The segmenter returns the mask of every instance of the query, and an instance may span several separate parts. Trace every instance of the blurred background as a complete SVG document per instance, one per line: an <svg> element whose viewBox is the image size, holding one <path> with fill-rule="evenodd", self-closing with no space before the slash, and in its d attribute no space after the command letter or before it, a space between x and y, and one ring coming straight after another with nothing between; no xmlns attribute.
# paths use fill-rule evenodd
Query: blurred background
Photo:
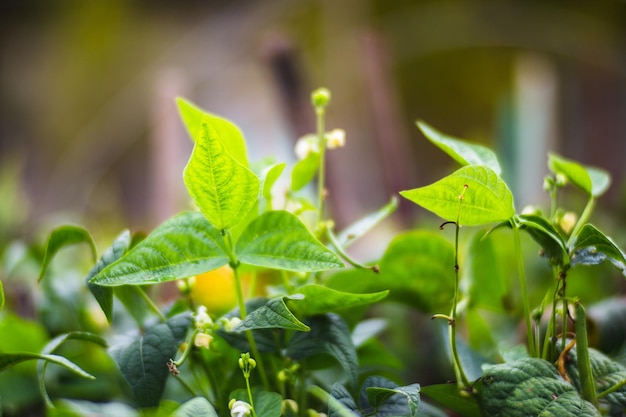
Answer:
<svg viewBox="0 0 626 417"><path fill-rule="evenodd" d="M504 176L516 195L518 211L526 204L545 201L542 189L547 150L609 170L615 182L600 204L623 221L626 197L624 160L626 153L626 1L487 1L277 0L258 2L108 0L104 1L2 1L0 21L0 232L3 242L69 219L93 227L116 225L148 229L189 205L181 173L191 150L173 100L180 94L206 109L231 119L241 127L247 138L252 162L273 155L277 161L293 162L293 145L298 137L315 129L308 96L315 87L327 86L333 93L327 126L347 130L347 147L329 154L329 180L333 213L340 227L379 207L399 191L425 185L457 168L450 159L424 139L414 124L419 118L450 135L486 144L496 150L505 168ZM422 212L404 201L395 220L403 227L410 226Z"/></svg>

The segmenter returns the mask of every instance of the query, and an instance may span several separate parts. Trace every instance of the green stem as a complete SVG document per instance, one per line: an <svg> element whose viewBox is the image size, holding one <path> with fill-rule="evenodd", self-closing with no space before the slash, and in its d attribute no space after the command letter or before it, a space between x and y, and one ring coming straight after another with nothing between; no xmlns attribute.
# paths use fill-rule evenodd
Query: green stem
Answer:
<svg viewBox="0 0 626 417"><path fill-rule="evenodd" d="M586 322L586 312L581 302L575 302L576 336L577 365L582 389L583 398L591 403L598 409L597 394L592 372L589 355Z"/></svg>
<svg viewBox="0 0 626 417"><path fill-rule="evenodd" d="M465 389L470 386L469 381L464 371L458 352L456 341L456 330L457 308L459 296L459 271L458 254L459 232L460 226L458 222L459 217L458 215L455 230L455 254L454 258L455 280L454 296L451 314L451 319L449 322L449 331L450 345L454 368L458 378L462 385L461 388Z"/></svg>
<svg viewBox="0 0 626 417"><path fill-rule="evenodd" d="M553 340L556 340L556 310L560 281L557 279L555 279L555 287L553 296L552 309L544 341L542 353L542 357L544 360L551 361L554 356L554 344ZM558 274L556 268L553 268L554 273L558 278Z"/></svg>
<svg viewBox="0 0 626 417"><path fill-rule="evenodd" d="M307 389L308 392L319 399L322 402L328 404L329 411L333 411L333 415L337 415L339 417L354 417L354 413L349 410L338 400L333 397L327 392L321 388L315 385L310 385Z"/></svg>
<svg viewBox="0 0 626 417"><path fill-rule="evenodd" d="M186 360L193 347L196 335L199 333L199 329L194 329L189 340L188 339L187 344L183 353L179 359L172 362L178 367L180 367Z"/></svg>
<svg viewBox="0 0 626 417"><path fill-rule="evenodd" d="M577 236L580 230L587 222L592 213L595 206L595 198L591 195L582 213L575 226L571 233L567 243L567 247L570 248Z"/></svg>
<svg viewBox="0 0 626 417"><path fill-rule="evenodd" d="M174 377L183 387L192 397L198 397L198 394L189 386L185 380L178 375L175 375Z"/></svg>
<svg viewBox="0 0 626 417"><path fill-rule="evenodd" d="M320 161L318 173L318 217L317 228L320 225L324 217L323 213L325 194L325 151L326 147L325 128L325 106L315 106L316 120L316 128L317 132L320 156Z"/></svg>
<svg viewBox="0 0 626 417"><path fill-rule="evenodd" d="M256 417L256 413L254 405L253 398L252 394L249 380L249 376L246 376L245 378L247 391L249 402L249 403L251 407L253 417Z"/></svg>
<svg viewBox="0 0 626 417"><path fill-rule="evenodd" d="M138 295L142 298L152 312L153 311L160 319L160 320L164 322L167 321L166 317L162 314L159 308L154 303L147 294L141 287L137 286L132 286L134 287Z"/></svg>
<svg viewBox="0 0 626 417"><path fill-rule="evenodd" d="M529 350L531 357L537 357L536 346L532 329L532 325L530 313L530 309L526 283L521 246L521 243L518 222L513 222L514 245L517 259L518 273L520 283L523 307L526 324Z"/></svg>
<svg viewBox="0 0 626 417"><path fill-rule="evenodd" d="M598 399L607 396L607 395L617 391L626 385L626 379L623 379L616 384L606 390L599 393L596 396Z"/></svg>
<svg viewBox="0 0 626 417"><path fill-rule="evenodd" d="M335 249L338 254L351 265L356 268L363 269L370 269L377 273L379 272L379 267L376 265L372 266L368 266L361 263L353 259L341 246L333 232L331 227L326 227L326 234L330 243Z"/></svg>

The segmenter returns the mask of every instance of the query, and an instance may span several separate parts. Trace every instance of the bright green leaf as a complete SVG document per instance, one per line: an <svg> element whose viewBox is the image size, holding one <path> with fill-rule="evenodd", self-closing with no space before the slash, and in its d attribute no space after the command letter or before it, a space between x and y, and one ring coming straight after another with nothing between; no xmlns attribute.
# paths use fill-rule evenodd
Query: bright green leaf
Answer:
<svg viewBox="0 0 626 417"><path fill-rule="evenodd" d="M335 254L324 246L311 234L303 223L294 215L285 211L271 211L263 214L251 222L238 239L235 251L240 262L250 265L301 272L320 271L342 267L343 263Z"/></svg>
<svg viewBox="0 0 626 417"><path fill-rule="evenodd" d="M352 341L350 331L347 325L340 316L333 314L325 314L312 317L306 322L312 330L309 332L299 332L295 333L289 342L287 348L287 355L297 361L307 358L314 355L325 354L332 356L344 369L348 375L350 383L356 383L358 366L356 350Z"/></svg>
<svg viewBox="0 0 626 417"><path fill-rule="evenodd" d="M320 164L320 153L312 152L303 159L298 161L293 167L291 177L292 181L291 186L291 191L297 191L301 189L306 185L312 181L316 174Z"/></svg>
<svg viewBox="0 0 626 417"><path fill-rule="evenodd" d="M164 390L166 381L169 374L167 364L170 359L175 357L178 347L184 340L191 321L189 314L180 314L169 319L164 323L159 323L146 329L138 338L113 346L110 350L111 355L117 364L122 374L131 388L140 407L153 407L158 405Z"/></svg>
<svg viewBox="0 0 626 417"><path fill-rule="evenodd" d="M90 379L95 379L95 377L85 371L65 357L57 355L43 354L24 352L18 353L0 353L0 372L20 363L31 360L43 360L60 365L79 376Z"/></svg>
<svg viewBox="0 0 626 417"><path fill-rule="evenodd" d="M264 171L264 176L262 188L262 195L267 201L271 201L272 197L271 192L274 185L282 173L285 167L286 167L286 163L280 163L274 165L270 167Z"/></svg>
<svg viewBox="0 0 626 417"><path fill-rule="evenodd" d="M511 218L515 212L512 194L502 179L491 169L485 166L476 166L470 165L462 168L450 175L430 185L416 189L399 192L402 196L408 199L448 221L457 221L458 216L460 225L474 226L503 221ZM462 200L459 198L463 194Z"/></svg>
<svg viewBox="0 0 626 417"><path fill-rule="evenodd" d="M212 224L220 230L231 228L240 222L254 206L258 199L260 188L259 180L253 172L229 155L216 131L209 124L203 123L195 144L192 154L184 171L184 182L189 192L196 204Z"/></svg>
<svg viewBox="0 0 626 417"><path fill-rule="evenodd" d="M50 263L57 252L63 247L80 243L86 243L89 245L94 261L97 259L97 254L95 244L91 236L87 230L78 226L67 225L65 226L61 226L53 230L49 236L46 247L44 258L38 280L40 281L44 276Z"/></svg>
<svg viewBox="0 0 626 417"><path fill-rule="evenodd" d="M129 231L124 231L115 239L112 245L102 255L98 262L90 271L85 279L88 288L94 296L104 313L109 323L112 323L113 307L113 289L108 287L101 286L90 282L90 280L107 266L121 258L131 245L132 238Z"/></svg>
<svg viewBox="0 0 626 417"><path fill-rule="evenodd" d="M242 322L233 329L235 331L241 331L257 329L279 328L300 331L310 331L309 327L297 319L285 304L285 299L296 300L302 299L302 297L294 295L289 297L279 297L268 300L266 304L250 313Z"/></svg>
<svg viewBox="0 0 626 417"><path fill-rule="evenodd" d="M402 302L428 313L432 313L449 310L454 289L454 246L439 233L435 233L423 231L414 231L397 235L391 242L379 263L380 267L380 274L374 274L370 271L354 269L332 275L326 283L328 287L342 291L354 293L364 293L390 290L388 300Z"/></svg>
<svg viewBox="0 0 626 417"><path fill-rule="evenodd" d="M442 133L422 121L417 121L417 126L428 139L456 161L463 166L468 165L485 165L491 168L497 175L501 175L501 169L495 153L488 148L484 146L472 143L461 139L453 138Z"/></svg>
<svg viewBox="0 0 626 417"><path fill-rule="evenodd" d="M296 308L303 316L310 316L330 312L362 305L372 304L381 300L387 296L388 291L384 291L366 294L356 294L338 291L324 286L313 284L308 284L293 291L296 293L304 295L304 300L298 303Z"/></svg>
<svg viewBox="0 0 626 417"><path fill-rule="evenodd" d="M226 119L201 109L185 99L178 97L176 101L181 117L190 136L193 141L197 141L197 138L201 133L203 123L208 124L215 132L230 155L241 164L248 167L248 160L245 139L239 128L233 123Z"/></svg>
<svg viewBox="0 0 626 417"><path fill-rule="evenodd" d="M187 401L180 406L170 417L219 417L215 410L211 404L206 398L202 397L196 397Z"/></svg>
<svg viewBox="0 0 626 417"><path fill-rule="evenodd" d="M375 212L368 215L360 219L345 229L337 236L337 240L340 246L345 248L354 241L362 236L394 212L398 205L398 199L394 195L387 204Z"/></svg>
<svg viewBox="0 0 626 417"><path fill-rule="evenodd" d="M610 175L605 171L598 168L585 166L576 162L551 153L548 156L548 166L553 173L564 175L568 180L591 196L597 197L603 194L608 188L610 184Z"/></svg>
<svg viewBox="0 0 626 417"><path fill-rule="evenodd" d="M496 365L485 366L482 381L482 394L481 398L484 411L486 415L505 415L511 417L534 417L540 415L549 415L557 417L588 416L601 416L591 403L585 401L579 396L574 387L561 378L553 365L546 361L536 358L526 358L514 362Z"/></svg>
<svg viewBox="0 0 626 417"><path fill-rule="evenodd" d="M258 417L281 417L282 398L279 393L265 391L262 387L253 387L251 391L255 409L255 412ZM231 393L229 398L239 400L246 402L249 402L247 390L243 389L238 389Z"/></svg>
<svg viewBox="0 0 626 417"><path fill-rule="evenodd" d="M420 388L421 393L427 396L445 408L455 412L466 417L480 417L482 416L478 402L474 396L470 396L460 395L457 385L448 383L446 384L442 384L423 386Z"/></svg>
<svg viewBox="0 0 626 417"><path fill-rule="evenodd" d="M608 260L615 266L622 271L622 274L626 276L626 257L620 248L615 244L611 238L607 236L591 224L585 224L579 232L572 249L571 264L584 264L588 265L601 263Z"/></svg>
<svg viewBox="0 0 626 417"><path fill-rule="evenodd" d="M94 284L108 286L153 284L188 277L215 269L228 263L228 258L222 237L219 231L211 225L201 213L195 212L184 212L168 220L152 232L149 236L134 247L121 258L106 267L89 281Z"/></svg>

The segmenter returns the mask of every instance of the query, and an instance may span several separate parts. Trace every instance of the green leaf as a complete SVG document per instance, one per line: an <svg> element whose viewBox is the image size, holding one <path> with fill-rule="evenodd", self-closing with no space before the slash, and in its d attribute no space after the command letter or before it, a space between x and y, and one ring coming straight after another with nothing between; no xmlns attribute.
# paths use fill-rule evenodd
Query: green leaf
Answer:
<svg viewBox="0 0 626 417"><path fill-rule="evenodd" d="M239 223L250 211L255 205L259 196L260 187L259 180L253 172L229 155L216 131L209 124L203 123L190 158L184 172L184 182L193 200L213 226L221 230L231 228Z"/></svg>
<svg viewBox="0 0 626 417"><path fill-rule="evenodd" d="M171 414L171 417L218 417L217 413L211 404L206 398L202 397L196 397L187 401L180 406L175 412Z"/></svg>
<svg viewBox="0 0 626 417"><path fill-rule="evenodd" d="M265 391L262 387L253 387L251 391L255 409L255 412L258 417L281 417L282 399L279 393ZM239 389L232 392L229 398L244 401L249 403L249 400L247 390L243 389Z"/></svg>
<svg viewBox="0 0 626 417"><path fill-rule="evenodd" d="M295 333L289 342L287 348L287 356L297 361L316 355L323 354L327 354L333 357L344 369L348 375L351 384L356 383L358 366L356 351L351 336L350 331L347 325L340 316L333 314L325 314L310 318L307 322L312 331L308 332L299 332Z"/></svg>
<svg viewBox="0 0 626 417"><path fill-rule="evenodd" d="M452 174L428 186L400 192L402 196L408 199L448 221L457 221L458 215L460 225L474 226L503 221L511 218L515 213L512 194L502 179L491 169L485 166L471 166L463 167ZM462 200L458 197L463 194ZM464 191L466 184L468 188Z"/></svg>
<svg viewBox="0 0 626 417"><path fill-rule="evenodd" d="M324 246L311 234L303 223L294 215L285 211L271 211L263 214L251 222L238 239L235 251L241 263L257 266L301 272L321 271L336 268L343 267L341 260L331 251Z"/></svg>
<svg viewBox="0 0 626 417"><path fill-rule="evenodd" d="M384 291L366 294L356 294L338 291L324 286L313 284L309 284L294 290L294 293L303 294L305 299L301 302L297 303L297 311L305 316L309 316L336 311L347 308L375 303L385 298L389 291Z"/></svg>
<svg viewBox="0 0 626 417"><path fill-rule="evenodd" d="M102 255L98 262L90 271L85 279L88 288L94 296L104 313L109 323L112 323L113 307L113 289L109 287L104 287L89 281L106 267L121 258L131 245L132 240L130 232L126 230L119 235L114 241L112 245Z"/></svg>
<svg viewBox="0 0 626 417"><path fill-rule="evenodd" d="M603 194L608 188L610 184L610 175L605 171L598 168L585 166L552 153L548 155L548 166L553 173L564 175L568 180L591 196L597 197Z"/></svg>
<svg viewBox="0 0 626 417"><path fill-rule="evenodd" d="M39 282L43 278L51 261L57 252L63 247L80 243L86 243L89 245L94 261L97 259L97 254L95 244L91 236L87 230L78 226L67 225L65 226L61 226L53 230L49 236L46 247L44 258L38 280Z"/></svg>
<svg viewBox="0 0 626 417"><path fill-rule="evenodd" d="M462 396L459 392L458 388L456 384L448 383L450 384L441 384L425 386L421 386L421 393L427 396L445 408L455 412L465 417L481 417L482 415L476 397Z"/></svg>
<svg viewBox="0 0 626 417"><path fill-rule="evenodd" d="M310 331L309 327L298 320L288 308L285 303L285 299L294 300L301 300L302 296L295 295L273 298L268 300L266 304L251 313L232 330L240 332L248 330L277 328L288 329L299 331Z"/></svg>
<svg viewBox="0 0 626 417"><path fill-rule="evenodd" d="M354 417L356 416L361 417L362 415L348 390L342 385L335 383L332 388L330 395L327 400L328 404L328 417Z"/></svg>
<svg viewBox="0 0 626 417"><path fill-rule="evenodd" d="M179 314L169 319L163 323L159 323L146 329L144 333L135 339L113 346L110 350L111 355L117 364L122 374L133 392L140 407L153 407L158 405L164 390L166 381L169 374L167 364L170 359L175 357L179 345L184 341L187 330L192 322L189 314Z"/></svg>
<svg viewBox="0 0 626 417"><path fill-rule="evenodd" d="M417 417L420 404L420 388L419 384L413 384L406 386L399 386L393 382L382 377L375 376L369 377L365 380L361 389L360 404L364 411L373 408L376 410L376 415L389 416L409 415L412 417Z"/></svg>
<svg viewBox="0 0 626 417"><path fill-rule="evenodd" d="M107 266L93 277L90 282L94 284L108 286L153 284L183 278L210 271L224 265L229 261L223 239L219 231L211 225L201 213L195 212L184 212L168 220L157 228L145 239L136 245L121 258Z"/></svg>
<svg viewBox="0 0 626 417"><path fill-rule="evenodd" d="M485 165L492 169L497 175L501 175L501 169L495 153L488 148L481 145L471 143L467 141L455 138L445 135L419 119L416 123L418 127L426 137L430 141L437 146L461 165Z"/></svg>
<svg viewBox="0 0 626 417"><path fill-rule="evenodd" d="M298 161L293 167L291 177L292 181L291 186L291 191L298 191L313 180L316 174L320 164L320 153L312 152L303 159Z"/></svg>
<svg viewBox="0 0 626 417"><path fill-rule="evenodd" d="M246 167L249 165L247 154L245 138L239 128L229 120L205 111L183 98L178 97L176 101L181 117L190 136L193 141L197 141L197 137L201 134L203 122L207 124L214 130L229 154L237 161Z"/></svg>
<svg viewBox="0 0 626 417"><path fill-rule="evenodd" d="M423 312L432 313L450 309L451 300L454 290L454 246L439 233L423 231L413 231L397 235L390 243L383 257L380 261L380 274L374 274L370 271L354 269L334 274L327 280L326 285L331 288L341 291L355 293L365 293L389 290L388 301L398 301L414 307Z"/></svg>
<svg viewBox="0 0 626 417"><path fill-rule="evenodd" d="M286 163L280 163L274 165L270 167L263 172L265 173L262 188L262 195L267 201L271 201L272 197L271 192L274 185L282 173L285 167L286 167Z"/></svg>
<svg viewBox="0 0 626 417"><path fill-rule="evenodd" d="M505 311L504 301L509 291L507 273L503 271L501 263L494 261L498 259L497 252L492 238L482 238L482 233L475 233L469 244L468 256L464 264L463 273L463 278L466 279L469 285L469 298L470 306L474 308L484 308L496 311Z"/></svg>
<svg viewBox="0 0 626 417"><path fill-rule="evenodd" d="M580 231L577 236L571 252L572 253L571 260L572 265L580 264L587 265L598 264L608 260L626 276L626 257L620 248L615 244L611 238L607 236L591 224L585 224Z"/></svg>
<svg viewBox="0 0 626 417"><path fill-rule="evenodd" d="M108 417L112 416L119 417L139 417L139 412L128 405L120 402L97 403L87 401L62 399L60 400L55 400L55 404L56 408L47 410L47 417Z"/></svg>
<svg viewBox="0 0 626 417"><path fill-rule="evenodd" d="M1 279L0 281L0 309L1 311L4 307L5 302L5 298L3 286Z"/></svg>
<svg viewBox="0 0 626 417"><path fill-rule="evenodd" d="M599 394L618 384L626 379L626 367L617 362L595 349L588 348L591 370L597 393ZM569 351L565 362L568 375L577 389L582 392L581 380L577 365L578 359L578 349L575 347ZM604 396L604 399L610 403L626 409L626 385L622 385L619 389Z"/></svg>
<svg viewBox="0 0 626 417"><path fill-rule="evenodd" d="M504 364L485 366L482 381L482 402L483 410L486 415L505 415L511 417L534 417L540 415L549 415L557 417L586 416L600 416L598 410L590 403L584 400L579 396L574 387L562 379L552 364L546 361L536 358L528 358Z"/></svg>
<svg viewBox="0 0 626 417"><path fill-rule="evenodd" d="M342 231L337 237L338 243L344 248L351 244L351 243L365 234L394 212L398 205L398 199L394 195L387 204L375 212L368 215L360 219Z"/></svg>
<svg viewBox="0 0 626 417"><path fill-rule="evenodd" d="M90 379L95 379L95 377L85 371L65 357L57 355L32 353L26 352L21 352L17 353L0 353L0 372L20 363L31 360L43 360L60 365L79 376Z"/></svg>
<svg viewBox="0 0 626 417"><path fill-rule="evenodd" d="M567 258L567 251L565 242L559 233L551 223L541 216L532 214L520 215L515 218L515 222L520 225L521 229L526 231L542 248L551 265L563 265L563 258Z"/></svg>

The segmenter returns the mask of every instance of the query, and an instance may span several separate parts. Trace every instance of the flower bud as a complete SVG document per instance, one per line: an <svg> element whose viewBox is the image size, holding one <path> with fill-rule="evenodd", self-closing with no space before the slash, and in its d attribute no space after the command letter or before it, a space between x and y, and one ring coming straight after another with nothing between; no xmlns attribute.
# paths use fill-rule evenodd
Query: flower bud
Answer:
<svg viewBox="0 0 626 417"><path fill-rule="evenodd" d="M213 336L210 335L205 333L197 333L194 340L194 345L201 348L209 349L210 344L213 340Z"/></svg>
<svg viewBox="0 0 626 417"><path fill-rule="evenodd" d="M252 409L251 405L246 402L238 400L232 399L229 403L230 413L231 417L242 417L250 415Z"/></svg>
<svg viewBox="0 0 626 417"><path fill-rule="evenodd" d="M312 105L317 108L326 107L330 101L331 97L330 91L326 88L319 88L313 92L311 96Z"/></svg>

